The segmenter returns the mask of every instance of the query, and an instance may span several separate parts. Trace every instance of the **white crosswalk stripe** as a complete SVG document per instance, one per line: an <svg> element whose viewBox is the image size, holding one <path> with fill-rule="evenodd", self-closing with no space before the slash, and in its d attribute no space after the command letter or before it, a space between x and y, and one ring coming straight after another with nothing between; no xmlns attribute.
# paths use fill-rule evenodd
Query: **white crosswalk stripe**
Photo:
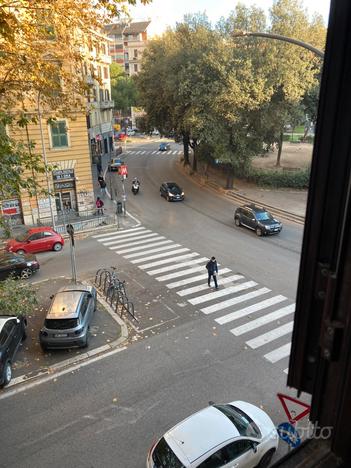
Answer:
<svg viewBox="0 0 351 468"><path fill-rule="evenodd" d="M159 152L155 150L154 152L153 150L151 154L155 154Z"/></svg>
<svg viewBox="0 0 351 468"><path fill-rule="evenodd" d="M176 254L185 252L189 252L190 249L186 248L182 248L178 249L172 250L149 256L140 258L135 260L131 260L131 263L135 264L140 263L147 261L152 260L159 258L166 257ZM140 265L139 267L141 270L144 266L145 265ZM172 260L172 256L171 259L167 259L167 261Z"/></svg>
<svg viewBox="0 0 351 468"><path fill-rule="evenodd" d="M281 370L287 374L288 369L283 367L284 359L289 356L291 345L290 341L294 323L289 316L294 313L295 304L288 303L288 298L282 295L274 295L269 288L261 286L256 282L238 273L233 273L230 268L221 267L218 279L219 289L209 289L207 284L208 274L204 267L209 259L143 226L139 226L131 229L111 231L93 236L96 241L128 260L143 272L148 274L155 280L164 284L166 288L170 290L175 289L176 294L184 299L193 306L200 306L200 312L205 315L214 314L213 320L219 325L226 327L231 334L236 337L247 334L244 341L251 350L265 349L261 356L272 364L281 365ZM159 155L158 151L140 151L133 151L137 155L150 154ZM228 325L237 320L241 321L231 330ZM287 323L278 323L285 317L290 319ZM169 151L168 154L181 154L181 151ZM289 304L277 309L282 302ZM266 327L263 331L259 332L260 327ZM286 343L281 345L284 338Z"/></svg>
<svg viewBox="0 0 351 468"><path fill-rule="evenodd" d="M153 275L162 273L176 269L177 269L193 265L200 263L208 262L208 258L204 257L200 257L202 258L187 261L187 262L180 263L176 263L172 265L168 265L168 266L153 270L147 271L148 275Z"/></svg>
<svg viewBox="0 0 351 468"><path fill-rule="evenodd" d="M178 291L177 294L183 297L184 296L188 295L208 289L208 285L207 284L204 284L200 285ZM240 275L231 275L233 276L223 277L225 278L221 277L218 281L218 284L221 285L239 280L244 278L244 276ZM207 275L204 276L207 277Z"/></svg>

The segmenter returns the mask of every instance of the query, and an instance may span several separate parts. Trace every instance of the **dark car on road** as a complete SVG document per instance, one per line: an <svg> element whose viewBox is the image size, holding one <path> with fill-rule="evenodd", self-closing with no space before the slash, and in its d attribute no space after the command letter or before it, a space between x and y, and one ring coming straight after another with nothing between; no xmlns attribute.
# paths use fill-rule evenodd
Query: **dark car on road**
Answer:
<svg viewBox="0 0 351 468"><path fill-rule="evenodd" d="M10 252L0 252L0 280L4 280L11 276L15 278L27 279L33 275L40 267L39 263L34 255L18 255L14 253Z"/></svg>
<svg viewBox="0 0 351 468"><path fill-rule="evenodd" d="M159 147L159 151L166 151L170 150L170 144L168 143L162 142L164 143L160 143Z"/></svg>
<svg viewBox="0 0 351 468"><path fill-rule="evenodd" d="M255 231L257 236L260 236L280 233L282 229L282 223L277 220L264 208L258 207L254 205L250 204L237 208L234 214L234 221L237 226L244 226Z"/></svg>
<svg viewBox="0 0 351 468"><path fill-rule="evenodd" d="M0 315L0 388L6 385L11 381L12 375L12 365L14 361L15 355L21 343L21 341L25 339L26 333L27 319L23 316L18 316Z"/></svg>
<svg viewBox="0 0 351 468"><path fill-rule="evenodd" d="M39 333L40 344L43 350L50 348L60 348L83 347L88 346L89 338L89 329L96 307L96 303L97 297L95 288L90 286L78 285L72 285L61 288L52 298L52 302L45 319L44 325Z"/></svg>
<svg viewBox="0 0 351 468"><path fill-rule="evenodd" d="M184 192L176 183L172 182L164 182L160 187L160 195L166 199L168 201L180 201L184 200Z"/></svg>

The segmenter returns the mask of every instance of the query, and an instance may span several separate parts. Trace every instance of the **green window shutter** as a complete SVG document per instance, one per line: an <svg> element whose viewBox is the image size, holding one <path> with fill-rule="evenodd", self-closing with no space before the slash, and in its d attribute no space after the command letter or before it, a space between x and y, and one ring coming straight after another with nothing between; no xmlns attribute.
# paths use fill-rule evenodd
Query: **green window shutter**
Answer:
<svg viewBox="0 0 351 468"><path fill-rule="evenodd" d="M68 147L68 139L65 121L60 121L51 124L51 128L52 144L54 148Z"/></svg>

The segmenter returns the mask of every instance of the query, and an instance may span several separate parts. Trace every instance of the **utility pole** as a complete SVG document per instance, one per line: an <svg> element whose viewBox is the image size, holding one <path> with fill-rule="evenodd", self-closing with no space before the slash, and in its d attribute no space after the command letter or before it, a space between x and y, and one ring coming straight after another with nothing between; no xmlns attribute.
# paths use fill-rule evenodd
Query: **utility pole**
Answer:
<svg viewBox="0 0 351 468"><path fill-rule="evenodd" d="M126 203L127 197L126 195L124 181L126 176L124 174L121 178L122 186L122 195L123 211L125 217L126 215Z"/></svg>
<svg viewBox="0 0 351 468"><path fill-rule="evenodd" d="M75 255L75 246L74 233L74 229L72 224L67 224L66 227L67 233L69 234L70 238L70 244L71 260L72 276L72 280L76 285L77 283L76 260Z"/></svg>

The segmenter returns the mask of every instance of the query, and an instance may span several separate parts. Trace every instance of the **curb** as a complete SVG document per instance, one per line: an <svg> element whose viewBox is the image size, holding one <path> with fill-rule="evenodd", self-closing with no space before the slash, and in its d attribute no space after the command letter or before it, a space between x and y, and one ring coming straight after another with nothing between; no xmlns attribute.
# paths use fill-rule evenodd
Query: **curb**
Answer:
<svg viewBox="0 0 351 468"><path fill-rule="evenodd" d="M240 194L231 189L225 189L215 182L211 180L207 180L203 177L198 175L191 175L185 168L178 160L177 165L179 169L183 174L191 179L200 185L212 191L214 191L222 195L231 200L238 202L242 204L255 204L260 206L264 205L272 214L284 219L294 222L298 224L304 225L305 221L305 216L299 215L265 203L259 202L255 200Z"/></svg>
<svg viewBox="0 0 351 468"><path fill-rule="evenodd" d="M102 356L110 351L120 347L127 340L129 335L127 326L123 320L115 313L107 302L103 298L97 290L98 299L112 318L116 321L121 328L121 334L117 339L112 342L86 352L74 357L67 359L47 368L39 369L34 376L21 375L15 378L7 385L2 393L6 393L6 389L10 389L22 383L28 383L38 379L46 375L52 375L64 369L69 369L69 367L74 366L82 362L88 361L91 357ZM86 281L82 281L82 284L89 285ZM49 281L47 279L41 282ZM71 279L69 278L63 277L66 279Z"/></svg>

